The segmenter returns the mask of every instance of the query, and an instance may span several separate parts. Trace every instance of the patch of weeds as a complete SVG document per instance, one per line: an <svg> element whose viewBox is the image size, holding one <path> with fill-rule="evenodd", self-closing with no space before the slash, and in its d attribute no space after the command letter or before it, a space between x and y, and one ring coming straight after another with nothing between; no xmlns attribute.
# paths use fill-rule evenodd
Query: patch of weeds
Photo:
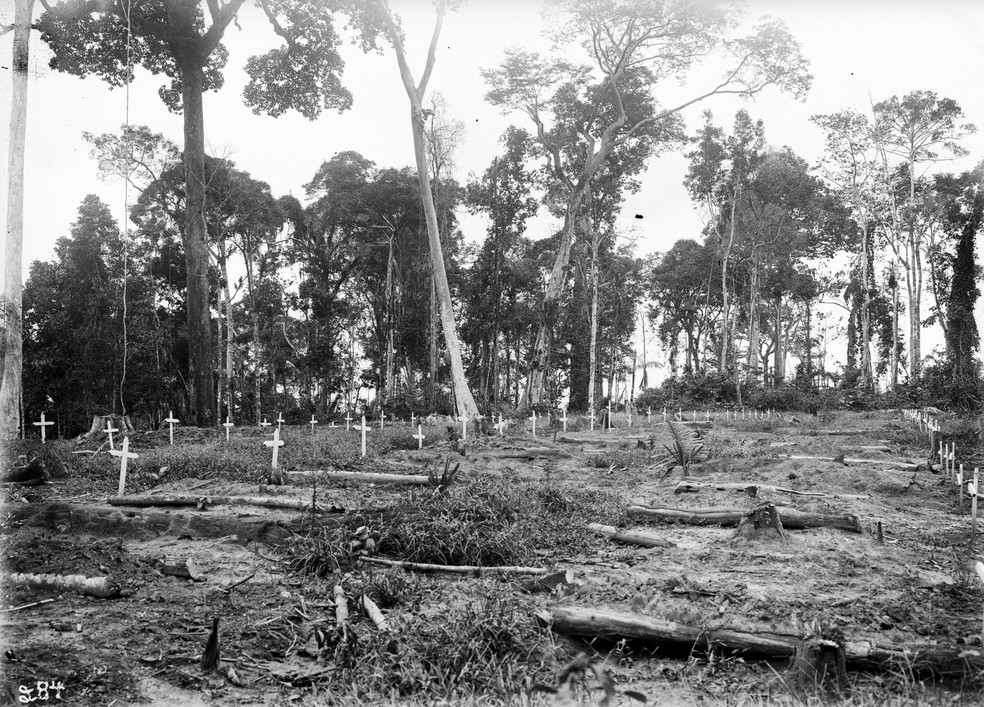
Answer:
<svg viewBox="0 0 984 707"><path fill-rule="evenodd" d="M510 702L518 698L526 685L551 681L558 668L552 634L529 619L529 611L513 599L495 595L464 603L453 603L440 607L439 615L429 612L421 614L391 613L392 637L388 640L359 640L355 660L337 670L322 686L324 703L378 703L382 700L457 703L481 696L483 703Z"/></svg>
<svg viewBox="0 0 984 707"><path fill-rule="evenodd" d="M297 534L290 540L280 546L287 568L294 573L312 575L322 577L350 569L357 565L358 557L375 552L377 542L371 529L367 526L363 526L353 531L342 525L325 525L312 530L306 535Z"/></svg>
<svg viewBox="0 0 984 707"><path fill-rule="evenodd" d="M358 593L367 595L383 610L399 606L410 606L415 610L419 609L421 598L421 582L415 575L396 569L386 569L372 572L365 577Z"/></svg>

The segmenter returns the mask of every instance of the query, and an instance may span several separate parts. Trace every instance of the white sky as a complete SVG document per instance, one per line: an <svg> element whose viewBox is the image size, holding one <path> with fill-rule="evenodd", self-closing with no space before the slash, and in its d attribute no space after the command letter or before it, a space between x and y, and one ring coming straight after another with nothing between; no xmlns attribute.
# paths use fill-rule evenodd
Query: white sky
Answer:
<svg viewBox="0 0 984 707"><path fill-rule="evenodd" d="M702 109L713 109L717 123L730 126L735 111L744 105L755 118L763 118L769 143L789 146L814 163L824 140L808 116L852 107L865 112L869 106L869 91L875 101L923 88L958 101L969 120L984 128L984 97L979 77L984 65L984 1L963 0L749 0L748 18L770 15L784 20L813 64L814 88L804 104L772 91L749 103L716 97L687 110L688 126L698 127ZM254 115L240 102L245 59L274 38L260 11L248 6L241 14L242 33L233 27L226 34L230 57L223 90L205 95L206 145L213 154L226 155L254 177L269 183L275 195L291 192L297 196L323 160L342 150L357 150L383 167L411 165L413 160L406 99L392 52L366 56L355 46L342 47L347 64L343 81L354 94L354 108L342 115L331 113L311 122L293 113L275 119ZM50 258L55 239L66 234L86 193L97 193L123 222L123 184L101 184L81 133L118 132L125 119L126 94L93 77L84 80L47 69L47 51L34 31L28 115L24 272L32 260ZM498 137L509 123L530 127L522 115L504 116L481 100L485 89L478 70L498 64L505 46L516 45L547 50L539 4L534 0L471 0L446 19L430 90L444 94L452 114L466 124L464 144L458 159L461 181L471 172L480 173L498 152ZM641 253L667 250L678 237L697 237L702 225L681 184L686 160L678 154L654 159L644 177L642 190L627 201L622 228L634 228ZM181 117L168 113L155 92L163 81L139 71L129 98L130 123L147 125L181 144ZM395 11L404 17L413 69L419 78L433 17L430 0L390 0ZM12 34L0 38L0 108L6 145L10 89L9 66ZM717 73L706 67L682 86L668 86L663 103L694 94L710 84ZM964 170L984 158L984 132L964 141L972 157L945 165L946 170ZM465 219L466 238L481 240L485 229L478 219ZM11 2L0 7L0 25L12 21ZM0 215L5 221L6 190L0 198Z"/></svg>

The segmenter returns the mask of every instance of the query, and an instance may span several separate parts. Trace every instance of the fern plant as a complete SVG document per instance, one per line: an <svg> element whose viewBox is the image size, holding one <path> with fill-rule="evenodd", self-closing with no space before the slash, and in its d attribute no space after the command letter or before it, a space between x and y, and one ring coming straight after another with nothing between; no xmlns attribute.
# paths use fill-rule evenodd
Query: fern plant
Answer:
<svg viewBox="0 0 984 707"><path fill-rule="evenodd" d="M688 476L688 470L690 466L704 447L697 433L693 428L675 420L667 420L666 424L672 438L671 445L663 445L669 454L672 462L668 468L666 474L670 473L675 466L681 466L684 478Z"/></svg>

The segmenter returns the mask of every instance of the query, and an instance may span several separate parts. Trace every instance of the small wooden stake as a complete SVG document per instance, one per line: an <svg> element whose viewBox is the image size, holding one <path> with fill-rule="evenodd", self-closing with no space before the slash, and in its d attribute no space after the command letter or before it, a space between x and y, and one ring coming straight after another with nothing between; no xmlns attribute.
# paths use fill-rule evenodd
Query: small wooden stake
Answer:
<svg viewBox="0 0 984 707"><path fill-rule="evenodd" d="M651 407L647 407L647 424L651 424Z"/></svg>
<svg viewBox="0 0 984 707"><path fill-rule="evenodd" d="M593 408L592 410L589 410L590 430L593 431L594 427L594 422L596 418Z"/></svg>
<svg viewBox="0 0 984 707"><path fill-rule="evenodd" d="M173 416L173 411L169 411L169 417L163 420L169 424L169 435L170 445L174 446L173 445L173 434L174 424L181 422Z"/></svg>
<svg viewBox="0 0 984 707"><path fill-rule="evenodd" d="M121 457L121 463L118 490L118 496L123 496L124 492L127 472L127 463L129 458L137 458L139 454L129 452L129 442L128 437L124 437L121 451L111 450L110 455Z"/></svg>
<svg viewBox="0 0 984 707"><path fill-rule="evenodd" d="M974 481L967 487L971 495L972 513L972 528L971 539L972 543L975 541L977 532L977 518L978 496L979 470L976 466L974 472Z"/></svg>
<svg viewBox="0 0 984 707"><path fill-rule="evenodd" d="M607 420L607 429L610 430L612 429L612 416L611 403L610 401L606 407L607 416L606 414Z"/></svg>
<svg viewBox="0 0 984 707"><path fill-rule="evenodd" d="M536 435L536 423L537 415L535 410L533 410L530 418L532 425L532 436L535 437Z"/></svg>
<svg viewBox="0 0 984 707"><path fill-rule="evenodd" d="M566 406L562 411L562 417L560 418L563 426L563 432L567 433L567 423L568 419Z"/></svg>
<svg viewBox="0 0 984 707"><path fill-rule="evenodd" d="M422 449L424 440L426 436L422 432L422 426L418 424L417 434L413 435L413 439L414 438L418 440L418 449Z"/></svg>
<svg viewBox="0 0 984 707"><path fill-rule="evenodd" d="M963 471L961 466L961 470L958 476L957 480L958 490L958 510L962 512L963 502L963 482L964 476Z"/></svg>
<svg viewBox="0 0 984 707"><path fill-rule="evenodd" d="M223 427L225 427L226 437L227 444L229 441L229 437L231 428L235 426L231 421L230 417L227 415L226 423L223 423Z"/></svg>
<svg viewBox="0 0 984 707"><path fill-rule="evenodd" d="M107 426L105 431L108 435L109 439L110 449L113 450L115 449L113 437L113 433L119 431L118 428L112 427L111 421L107 419Z"/></svg>
<svg viewBox="0 0 984 707"><path fill-rule="evenodd" d="M370 428L366 424L365 416L362 416L361 421L361 425L355 427L354 429L361 432L361 456L365 457L367 453L366 436Z"/></svg>
<svg viewBox="0 0 984 707"><path fill-rule="evenodd" d="M381 407L380 409L379 428L383 430L384 426L385 414L383 408Z"/></svg>
<svg viewBox="0 0 984 707"><path fill-rule="evenodd" d="M665 423L667 420L667 411L665 406L664 405L662 413L663 417L663 422Z"/></svg>
<svg viewBox="0 0 984 707"><path fill-rule="evenodd" d="M463 414L458 418L462 425L462 442L467 441L467 427L468 421L466 416Z"/></svg>
<svg viewBox="0 0 984 707"><path fill-rule="evenodd" d="M316 435L315 434L315 427L318 422L315 418L314 414L312 414L312 417L309 423L311 426L312 432L312 436Z"/></svg>
<svg viewBox="0 0 984 707"><path fill-rule="evenodd" d="M278 449L286 443L280 439L280 428L278 427L274 432L272 441L265 441L264 445L272 448L272 469L278 469Z"/></svg>
<svg viewBox="0 0 984 707"><path fill-rule="evenodd" d="M39 426L41 436L42 444L46 444L46 427L54 424L54 421L46 421L44 412L42 411L39 422L32 423L35 426Z"/></svg>
<svg viewBox="0 0 984 707"><path fill-rule="evenodd" d="M984 582L984 563L978 561L975 566L975 569L981 581ZM984 640L984 630L982 630L982 640ZM984 623L982 623L982 629L984 629Z"/></svg>

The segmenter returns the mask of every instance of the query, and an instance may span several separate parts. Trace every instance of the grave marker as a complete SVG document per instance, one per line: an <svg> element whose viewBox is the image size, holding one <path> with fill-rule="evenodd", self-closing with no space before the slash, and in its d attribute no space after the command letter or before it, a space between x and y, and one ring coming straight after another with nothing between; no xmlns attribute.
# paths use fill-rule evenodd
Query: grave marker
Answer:
<svg viewBox="0 0 984 707"><path fill-rule="evenodd" d="M589 410L589 415L588 415L590 422L590 430L593 431L594 427L594 422L596 418L593 408Z"/></svg>
<svg viewBox="0 0 984 707"><path fill-rule="evenodd" d="M422 432L422 425L418 425L417 434L413 435L413 439L414 438L418 440L418 449L422 449L424 440L426 436Z"/></svg>
<svg viewBox="0 0 984 707"><path fill-rule="evenodd" d="M265 417L264 417L262 421L258 425L262 427L261 428L265 429L265 427L269 426L273 423L268 422Z"/></svg>
<svg viewBox="0 0 984 707"><path fill-rule="evenodd" d="M278 428L278 432L280 430L282 425L284 421L282 417L282 413L278 413L278 419L276 420Z"/></svg>
<svg viewBox="0 0 984 707"><path fill-rule="evenodd" d="M311 426L312 432L312 436L316 435L315 434L315 427L318 422L315 418L315 414L312 414L312 417L309 423Z"/></svg>
<svg viewBox="0 0 984 707"><path fill-rule="evenodd" d="M223 423L223 427L225 427L226 437L226 442L229 442L230 429L235 426L231 421L229 416L227 414L227 418L225 423Z"/></svg>
<svg viewBox="0 0 984 707"><path fill-rule="evenodd" d="M169 411L169 416L163 420L169 424L169 440L171 445L173 446L173 434L174 424L175 424L181 421L173 417L173 411Z"/></svg>
<svg viewBox="0 0 984 707"><path fill-rule="evenodd" d="M385 414L383 409L381 406L380 411L379 424L379 428L382 429L384 428L384 424Z"/></svg>
<svg viewBox="0 0 984 707"><path fill-rule="evenodd" d="M118 490L118 496L123 496L124 492L127 472L127 464L129 458L137 458L139 454L129 452L129 442L128 437L124 437L121 450L111 449L110 454L121 458L121 463Z"/></svg>
<svg viewBox="0 0 984 707"><path fill-rule="evenodd" d="M568 420L566 407L562 409L562 417L560 418L563 426L563 432L567 433L567 420Z"/></svg>
<svg viewBox="0 0 984 707"><path fill-rule="evenodd" d="M40 421L32 424L35 426L39 426L41 436L42 444L46 444L46 427L54 424L54 421L46 421L44 412L42 410L40 417Z"/></svg>
<svg viewBox="0 0 984 707"><path fill-rule="evenodd" d="M499 433L500 437L504 437L504 430L506 425L504 421L501 413L499 413L499 421L494 427Z"/></svg>
<svg viewBox="0 0 984 707"><path fill-rule="evenodd" d="M366 423L365 416L362 416L361 425L355 427L354 429L361 432L361 456L365 457L367 452L366 437L367 433L370 429Z"/></svg>
<svg viewBox="0 0 984 707"><path fill-rule="evenodd" d="M272 467L274 470L278 469L278 453L279 447L283 446L286 443L280 439L280 429L279 427L273 432L273 441L265 441L264 445L272 448Z"/></svg>
<svg viewBox="0 0 984 707"><path fill-rule="evenodd" d="M346 413L346 417L344 418L346 421L346 430L349 431L350 429L350 424L353 419L351 416L351 413L347 408Z"/></svg>
<svg viewBox="0 0 984 707"><path fill-rule="evenodd" d="M971 495L972 511L972 523L971 542L975 542L977 531L977 518L978 496L979 471L978 467L975 467L974 474L974 481L968 485L968 490Z"/></svg>
<svg viewBox="0 0 984 707"><path fill-rule="evenodd" d="M113 437L113 433L120 431L116 428L112 427L111 420L107 419L107 426L105 432L108 434L110 447L111 451L115 449Z"/></svg>
<svg viewBox="0 0 984 707"><path fill-rule="evenodd" d="M530 418L532 425L532 436L535 437L536 435L536 423L537 415L535 410L533 410Z"/></svg>

